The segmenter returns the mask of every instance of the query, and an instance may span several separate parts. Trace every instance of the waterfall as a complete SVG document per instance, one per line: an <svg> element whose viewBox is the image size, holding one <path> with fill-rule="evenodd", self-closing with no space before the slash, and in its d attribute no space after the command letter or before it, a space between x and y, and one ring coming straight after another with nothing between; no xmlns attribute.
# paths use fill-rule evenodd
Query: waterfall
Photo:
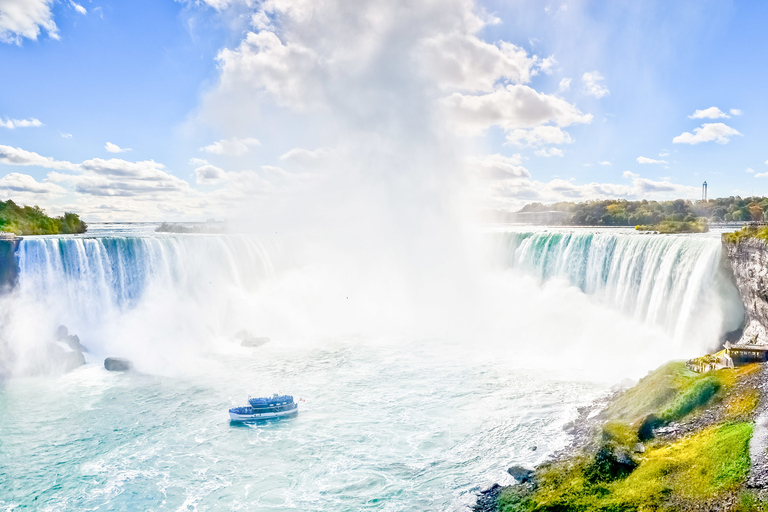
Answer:
<svg viewBox="0 0 768 512"><path fill-rule="evenodd" d="M501 235L503 265L521 270L544 282L554 279L562 279L604 303L644 322L660 326L678 340L692 335L703 323L709 328L716 328L722 333L737 328L743 314L737 290L721 264L721 245L719 237L690 235L650 235L604 231L540 231L536 232L508 232Z"/></svg>
<svg viewBox="0 0 768 512"><path fill-rule="evenodd" d="M532 340L567 351L659 351L687 355L713 349L723 334L740 326L744 313L735 287L720 262L721 246L716 236L653 236L614 231L561 230L510 232L492 235L502 267L478 274L450 266L440 280L412 281L415 275L379 261L370 266L358 259L339 259L298 240L269 241L246 235L207 235L123 234L110 230L102 236L26 237L15 251L20 273L16 290L0 304L5 347L11 347L20 366L26 354L40 353L60 323L79 335L96 360L102 356L126 356L144 363L144 368L160 371L182 356L227 348L241 331L298 343L347 335L427 337L452 336L529 348Z"/></svg>
<svg viewBox="0 0 768 512"><path fill-rule="evenodd" d="M87 335L92 339L116 338L114 332L116 324L125 332L129 329L123 325L132 313L134 324L160 324L152 316L176 317L178 323L197 324L197 330L205 330L212 323L223 324L236 308L245 308L243 297L269 282L275 275L271 253L272 249L254 237L237 235L151 235L136 236L58 237L28 237L21 241L16 252L19 276L15 299L16 315L38 316L38 323L46 323L42 336L59 324L65 324L74 332Z"/></svg>

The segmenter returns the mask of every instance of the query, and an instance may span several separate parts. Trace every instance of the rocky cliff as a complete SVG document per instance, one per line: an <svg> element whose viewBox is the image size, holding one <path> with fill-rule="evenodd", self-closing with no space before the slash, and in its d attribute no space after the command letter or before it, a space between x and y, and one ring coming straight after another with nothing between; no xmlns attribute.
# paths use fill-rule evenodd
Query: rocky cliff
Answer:
<svg viewBox="0 0 768 512"><path fill-rule="evenodd" d="M18 268L15 255L16 249L20 240L18 237L13 239L0 239L0 293L3 293L14 287L18 278Z"/></svg>
<svg viewBox="0 0 768 512"><path fill-rule="evenodd" d="M758 238L743 238L735 242L724 239L723 243L724 255L732 270L734 278L746 311L745 327L739 343L747 343L768 344L768 243Z"/></svg>

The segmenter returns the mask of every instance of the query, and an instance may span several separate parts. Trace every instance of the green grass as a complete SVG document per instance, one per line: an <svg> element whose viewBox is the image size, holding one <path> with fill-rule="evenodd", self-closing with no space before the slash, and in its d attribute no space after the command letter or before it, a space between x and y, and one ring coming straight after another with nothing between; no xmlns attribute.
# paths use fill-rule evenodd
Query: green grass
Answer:
<svg viewBox="0 0 768 512"><path fill-rule="evenodd" d="M663 420L669 422L681 419L694 410L708 403L721 387L721 382L713 375L708 375L702 378L695 378L677 394L673 401L659 413L659 417Z"/></svg>
<svg viewBox="0 0 768 512"><path fill-rule="evenodd" d="M759 227L746 226L739 230L731 233L724 233L720 236L724 242L731 244L737 244L747 239L753 238L765 241L768 241L768 226Z"/></svg>
<svg viewBox="0 0 768 512"><path fill-rule="evenodd" d="M75 233L84 233L87 229L87 225L81 220L77 214L67 212L62 217L48 217L43 210L36 206L18 206L12 200L4 201L0 201L0 231L11 232L20 235L70 234Z"/></svg>
<svg viewBox="0 0 768 512"><path fill-rule="evenodd" d="M753 424L746 422L714 426L665 446L650 447L641 458L639 466L628 477L610 482L596 481L589 478L590 457L580 456L566 463L555 463L539 472L537 490L527 494L522 488L512 487L501 493L499 500L499 511L506 512L548 511L608 511L675 510L675 503L707 501L727 493L736 491L746 478L750 469L749 444Z"/></svg>

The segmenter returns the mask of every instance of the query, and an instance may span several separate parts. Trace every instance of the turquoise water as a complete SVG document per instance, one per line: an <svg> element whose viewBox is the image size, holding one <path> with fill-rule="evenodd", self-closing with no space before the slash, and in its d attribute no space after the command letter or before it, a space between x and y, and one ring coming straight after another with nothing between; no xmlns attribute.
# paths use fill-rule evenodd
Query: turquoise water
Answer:
<svg viewBox="0 0 768 512"><path fill-rule="evenodd" d="M57 378L21 378L8 381L0 392L0 510L255 510L260 511L465 510L479 488L508 479L504 470L513 463L534 463L566 442L562 427L578 406L604 390L602 386L545 376L538 372L497 366L492 359L461 347L466 344L441 342L371 344L352 341L331 343L322 348L284 348L274 345L227 356L209 355L203 372L174 377L111 373L94 363ZM303 399L297 418L237 427L229 422L225 411L232 405L244 404L249 393L273 391L290 392Z"/></svg>
<svg viewBox="0 0 768 512"><path fill-rule="evenodd" d="M12 376L0 385L0 510L37 510L460 511L473 504L478 491L494 483L511 483L505 469L514 464L535 465L569 441L562 426L575 417L578 408L606 391L608 382L641 375L670 357L696 356L720 337L733 304L717 291L719 243L715 237L651 237L616 231L537 230L507 233L494 239L498 266L470 270L440 252L414 265L399 259L370 260L290 238L265 238L249 235L166 235L154 233L152 225L93 226L86 237L28 237L19 247L20 283L13 295L0 298L0 373ZM277 392L303 398L297 418L246 426L230 425L227 408L245 404L248 396ZM66 324L90 350L84 366L64 375L35 375L60 324ZM101 364L106 356L130 357L138 371L126 374L108 373ZM270 343L254 349L239 347L237 332L270 337ZM690 326L706 328L707 336L691 335Z"/></svg>

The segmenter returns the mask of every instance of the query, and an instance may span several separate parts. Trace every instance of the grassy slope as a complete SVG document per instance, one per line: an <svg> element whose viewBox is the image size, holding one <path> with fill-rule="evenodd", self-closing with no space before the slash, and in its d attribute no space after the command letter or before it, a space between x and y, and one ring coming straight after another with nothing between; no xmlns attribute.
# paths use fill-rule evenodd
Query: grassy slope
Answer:
<svg viewBox="0 0 768 512"><path fill-rule="evenodd" d="M755 389L738 385L760 368L754 365L732 370L721 370L704 374L691 373L683 363L673 362L659 368L640 381L638 385L619 396L603 411L604 427L594 445L583 449L572 457L546 464L538 469L536 475L537 486L532 490L521 486L509 487L499 498L499 509L504 512L523 511L581 511L678 510L692 504L708 503L738 493L749 472L750 462L748 447L752 432L751 417L760 398ZM643 442L644 453L634 453L643 424L651 417L659 425L674 421L683 423L695 421L705 409L719 409L720 415L717 422L671 441L652 439ZM600 465L600 453L607 448L632 454L636 467L612 472L610 465ZM745 504L754 497L745 493L742 498ZM747 505L742 510L758 510L757 505Z"/></svg>
<svg viewBox="0 0 768 512"><path fill-rule="evenodd" d="M75 233L84 233L88 226L79 219L79 215L72 213L67 213L63 216L53 218L46 215L44 211L36 206L32 207L28 206L21 207L9 200L5 202L0 201L0 231L12 232L18 235L70 234Z"/></svg>

